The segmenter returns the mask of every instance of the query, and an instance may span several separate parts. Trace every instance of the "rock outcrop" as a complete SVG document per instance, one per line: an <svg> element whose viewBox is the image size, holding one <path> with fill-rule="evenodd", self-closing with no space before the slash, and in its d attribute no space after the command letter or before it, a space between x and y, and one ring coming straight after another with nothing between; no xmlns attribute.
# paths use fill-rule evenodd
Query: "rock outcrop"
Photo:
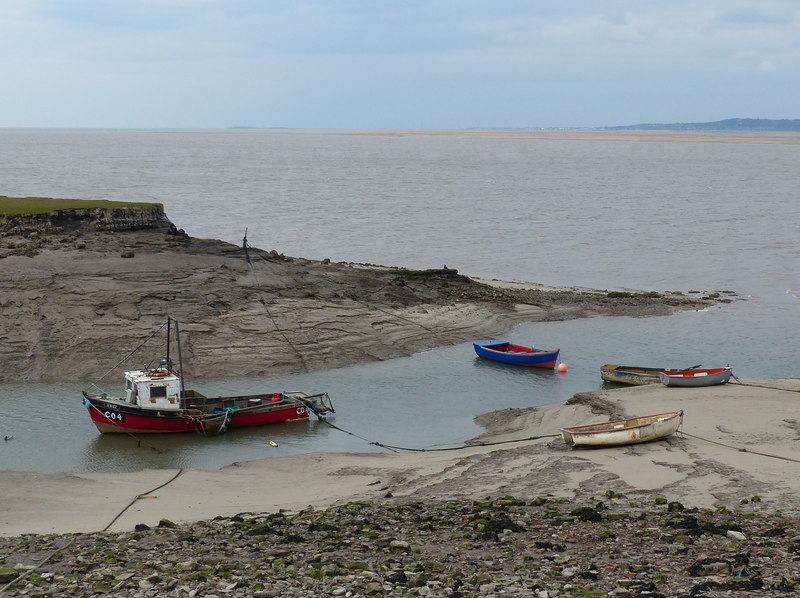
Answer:
<svg viewBox="0 0 800 598"><path fill-rule="evenodd" d="M713 300L647 293L618 296L603 292L537 288L509 288L482 284L451 269L420 271L287 257L282 254L213 240L190 238L170 222L160 206L139 209L77 210L38 217L6 217L0 247L0 304L4 341L0 346L0 380L96 380L116 366L165 322L168 315L180 321L185 372L193 377L210 377L296 373L403 356L428 348L500 334L520 321L577 317L593 314L662 314L707 304ZM154 338L123 365L141 367L163 354L162 338Z"/></svg>
<svg viewBox="0 0 800 598"><path fill-rule="evenodd" d="M151 229L176 229L166 216L162 204L154 204L140 207L115 207L59 210L41 214L7 215L0 214L0 228L6 235L23 235L35 232L49 234L77 230L102 231L127 231Z"/></svg>

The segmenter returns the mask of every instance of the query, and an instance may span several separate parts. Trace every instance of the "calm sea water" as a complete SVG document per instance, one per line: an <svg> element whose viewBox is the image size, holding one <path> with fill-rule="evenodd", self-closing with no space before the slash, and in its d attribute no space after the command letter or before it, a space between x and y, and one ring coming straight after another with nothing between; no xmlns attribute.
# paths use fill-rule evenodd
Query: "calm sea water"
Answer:
<svg viewBox="0 0 800 598"><path fill-rule="evenodd" d="M800 144L780 144L558 140L271 131L0 130L0 195L74 197L162 202L171 221L191 235L240 243L246 228L249 244L295 256L421 268L449 266L471 276L607 289L734 291L746 299L726 306L656 318L598 318L519 325L508 337L526 344L561 348L568 373L519 371L476 360L469 343L429 351L401 359L285 378L202 381L194 385L206 392L254 392L265 389L328 390L338 410L333 421L351 435L314 421L235 431L213 439L185 436L110 437L98 435L80 403L81 384L0 384L0 469L40 471L124 471L168 467L217 468L236 461L296 453L387 450L370 442L413 448L452 447L481 432L471 419L478 413L497 409L561 403L575 393L602 388L598 369L605 362L685 366L731 364L737 377L798 377L800 372L796 338L800 316L800 210L798 204Z"/></svg>

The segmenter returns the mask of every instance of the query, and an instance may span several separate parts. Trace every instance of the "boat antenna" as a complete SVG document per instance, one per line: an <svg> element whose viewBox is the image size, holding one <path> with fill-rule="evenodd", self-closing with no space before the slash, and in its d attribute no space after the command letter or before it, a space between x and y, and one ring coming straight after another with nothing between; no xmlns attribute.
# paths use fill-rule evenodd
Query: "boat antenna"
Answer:
<svg viewBox="0 0 800 598"><path fill-rule="evenodd" d="M181 393L181 398L183 398L184 392L185 390L183 373L182 356L180 337L179 326L177 320L175 322L175 331L178 354L180 387Z"/></svg>

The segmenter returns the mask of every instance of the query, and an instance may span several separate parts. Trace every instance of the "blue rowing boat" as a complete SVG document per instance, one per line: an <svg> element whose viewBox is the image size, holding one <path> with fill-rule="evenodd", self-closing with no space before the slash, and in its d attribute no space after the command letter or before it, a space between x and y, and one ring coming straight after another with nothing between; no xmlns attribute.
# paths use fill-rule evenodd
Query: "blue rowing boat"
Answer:
<svg viewBox="0 0 800 598"><path fill-rule="evenodd" d="M537 349L514 344L507 341L494 339L487 341L478 341L473 343L476 354L480 357L514 365L529 367L550 368L555 368L559 355L560 349L552 350Z"/></svg>

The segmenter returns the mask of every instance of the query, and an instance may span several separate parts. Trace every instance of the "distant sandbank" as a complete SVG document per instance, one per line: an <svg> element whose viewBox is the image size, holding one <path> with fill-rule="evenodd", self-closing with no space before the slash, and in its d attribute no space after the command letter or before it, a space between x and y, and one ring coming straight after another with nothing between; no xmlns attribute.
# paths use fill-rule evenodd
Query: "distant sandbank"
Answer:
<svg viewBox="0 0 800 598"><path fill-rule="evenodd" d="M637 130L558 129L539 129L499 130L489 129L438 130L389 130L303 129L250 129L231 131L237 134L312 134L411 137L434 137L500 139L527 139L662 142L780 144L800 144L800 133L791 132L703 131Z"/></svg>

